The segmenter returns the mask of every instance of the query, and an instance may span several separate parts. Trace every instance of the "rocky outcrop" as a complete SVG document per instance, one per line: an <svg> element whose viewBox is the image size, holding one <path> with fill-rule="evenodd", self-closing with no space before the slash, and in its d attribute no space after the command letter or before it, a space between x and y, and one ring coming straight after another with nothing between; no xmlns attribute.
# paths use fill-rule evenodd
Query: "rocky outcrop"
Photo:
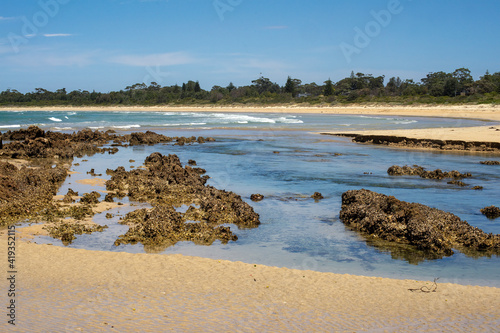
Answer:
<svg viewBox="0 0 500 333"><path fill-rule="evenodd" d="M147 132L135 132L130 134L129 143L131 146L136 145L150 145L165 142L169 142L173 141L173 138L163 135L158 134L150 131L145 131Z"/></svg>
<svg viewBox="0 0 500 333"><path fill-rule="evenodd" d="M209 245L219 239L224 245L229 241L236 241L238 237L231 232L229 227L220 226L214 227L207 222L193 223L185 223L182 214L178 212L171 206L160 204L150 210L142 209L127 214L121 223L132 225L127 233L115 241L115 245L139 242L147 246L153 245L161 245L165 246L172 245L180 241L192 241L198 244Z"/></svg>
<svg viewBox="0 0 500 333"><path fill-rule="evenodd" d="M61 239L64 245L70 244L76 239L75 235L90 234L94 232L101 232L108 228L108 226L103 226L95 224L69 223L60 223L53 226L49 226L45 227L51 237Z"/></svg>
<svg viewBox="0 0 500 333"><path fill-rule="evenodd" d="M482 214L491 219L495 219L499 217L500 217L500 208L492 205L484 208L480 210Z"/></svg>
<svg viewBox="0 0 500 333"><path fill-rule="evenodd" d="M316 192L312 195L311 196L312 198L316 200L320 200L324 198L322 194L320 192Z"/></svg>
<svg viewBox="0 0 500 333"><path fill-rule="evenodd" d="M431 258L453 255L453 248L459 248L468 254L479 255L500 254L500 235L487 234L450 213L446 212L420 204L401 201L393 197L363 189L348 191L342 194L342 207L340 213L340 218L342 222L352 229L361 232L372 239L380 239L394 243L411 245L424 252Z"/></svg>
<svg viewBox="0 0 500 333"><path fill-rule="evenodd" d="M500 161L497 161L489 160L487 161L480 161L480 164L487 165L500 165Z"/></svg>
<svg viewBox="0 0 500 333"><path fill-rule="evenodd" d="M28 219L38 216L53 207L52 198L56 194L59 187L65 179L68 171L62 167L30 168L24 166L19 169L12 164L4 162L0 162L0 225L6 225L17 221L21 219Z"/></svg>
<svg viewBox="0 0 500 333"><path fill-rule="evenodd" d="M15 158L72 158L76 156L80 157L97 153L115 153L119 150L115 147L107 148L98 147L118 137L107 132L94 131L87 129L71 134L67 134L56 132L44 131L37 127L32 126L25 130L10 131L3 134L2 138L11 142L3 145L0 151L0 156Z"/></svg>
<svg viewBox="0 0 500 333"><path fill-rule="evenodd" d="M212 142L216 140L212 138L192 137L188 138L180 137L173 138L149 131L124 135L117 135L114 131L110 130L104 132L96 130L84 129L72 134L56 132L45 131L35 126L31 126L27 129L22 129L15 131L9 131L1 135L0 139L11 142L4 143L0 150L0 156L14 158L66 158L81 157L85 155L92 155L98 153L106 153L115 154L118 150L117 146L122 146L127 141L131 145L146 145L176 141L178 143L196 143ZM112 141L112 147L100 147Z"/></svg>
<svg viewBox="0 0 500 333"><path fill-rule="evenodd" d="M351 133L322 133L320 134L351 137L353 142L383 145L395 147L399 147L425 149L452 150L476 151L491 152L500 152L500 142L479 142L473 141L451 140L418 139L399 136L381 135L367 135Z"/></svg>
<svg viewBox="0 0 500 333"><path fill-rule="evenodd" d="M428 171L424 168L420 166L416 165L412 166L405 166L401 167L395 165L390 167L387 171L388 174L394 176L410 175L411 176L419 176L423 178L436 179L452 178L457 179L472 177L471 173L461 173L455 170L447 172L439 169L432 171Z"/></svg>
<svg viewBox="0 0 500 333"><path fill-rule="evenodd" d="M140 218L134 220L135 213L128 216L123 222L131 226L129 232L118 239L116 244L131 242L140 242L146 245L156 244L166 246L180 240L190 240L196 242L205 242L217 239L222 241L236 240L235 236L228 227L221 227L220 224L234 224L241 228L250 228L257 227L260 223L258 214L235 193L217 189L206 185L209 175L201 176L199 171L189 166L183 167L177 155L163 155L159 153L153 153L145 159L146 169L141 169L126 171L122 166L113 171L108 169L107 173L112 176L106 183L107 190L117 193L126 193L132 200L149 202L155 207L151 210L141 211ZM189 206L185 213L177 213L174 208L184 205ZM153 222L155 232L151 233L145 232ZM173 235L166 235L169 231Z"/></svg>
<svg viewBox="0 0 500 333"><path fill-rule="evenodd" d="M256 193L258 194L251 194L250 198L251 200L256 202L261 201L264 199L264 195L260 194Z"/></svg>

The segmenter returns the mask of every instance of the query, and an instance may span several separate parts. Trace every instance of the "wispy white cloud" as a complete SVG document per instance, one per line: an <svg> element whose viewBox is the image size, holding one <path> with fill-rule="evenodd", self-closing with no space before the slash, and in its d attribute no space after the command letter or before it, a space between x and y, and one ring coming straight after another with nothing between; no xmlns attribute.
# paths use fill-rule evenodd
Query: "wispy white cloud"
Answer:
<svg viewBox="0 0 500 333"><path fill-rule="evenodd" d="M0 21L6 21L19 19L16 17L6 17L0 16Z"/></svg>
<svg viewBox="0 0 500 333"><path fill-rule="evenodd" d="M196 59L192 56L184 52L172 52L170 53L153 54L143 55L122 55L113 57L109 59L110 62L115 63L131 66L168 66L186 64L196 62Z"/></svg>
<svg viewBox="0 0 500 333"><path fill-rule="evenodd" d="M54 33L52 34L43 34L44 37L66 37L73 36L73 34L63 33Z"/></svg>

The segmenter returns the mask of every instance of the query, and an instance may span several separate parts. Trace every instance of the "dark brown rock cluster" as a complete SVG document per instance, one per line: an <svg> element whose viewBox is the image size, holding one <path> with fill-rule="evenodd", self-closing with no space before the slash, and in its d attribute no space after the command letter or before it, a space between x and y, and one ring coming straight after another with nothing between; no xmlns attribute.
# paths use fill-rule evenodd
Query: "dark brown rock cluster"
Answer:
<svg viewBox="0 0 500 333"><path fill-rule="evenodd" d="M353 142L375 144L385 145L393 147L399 147L423 149L455 150L493 152L500 152L500 143L496 142L483 142L454 140L443 140L421 139L411 138L399 136L383 135L370 135L347 133L321 133L327 135L331 135L351 137Z"/></svg>
<svg viewBox="0 0 500 333"><path fill-rule="evenodd" d="M420 204L401 201L393 197L363 189L361 190L351 190L342 194L342 207L340 213L340 220L349 227L366 235L372 239L380 239L394 243L411 245L425 252L430 258L437 258L453 254L452 248L463 250L466 254L481 255L500 254L500 235L487 234L450 213L446 212Z"/></svg>
<svg viewBox="0 0 500 333"><path fill-rule="evenodd" d="M491 219L495 219L499 217L500 217L500 208L492 205L484 208L480 210L482 214Z"/></svg>
<svg viewBox="0 0 500 333"><path fill-rule="evenodd" d="M117 146L122 146L127 144L134 145L148 145L175 141L180 145L191 143L202 143L216 141L212 138L194 137L187 138L183 137L170 137L149 131L120 135L116 134L112 129L104 132L96 130L84 129L72 134L48 131L45 131L35 126L31 126L28 128L15 131L9 131L0 135L0 140L11 142L4 143L0 151L0 156L12 158L70 158L107 152L114 155L118 150ZM100 147L112 141L112 147Z"/></svg>
<svg viewBox="0 0 500 333"><path fill-rule="evenodd" d="M21 129L17 131L9 131L2 134L2 139L10 142L4 144L0 152L0 156L14 158L67 158L80 157L97 153L115 153L119 150L115 147L107 148L98 147L112 140L119 140L119 136L113 134L108 132L93 131L89 129L85 129L73 134L45 131L35 126L32 126L27 129Z"/></svg>
<svg viewBox="0 0 500 333"><path fill-rule="evenodd" d="M115 241L115 245L140 242L147 246L167 246L172 245L180 241L192 241L197 244L206 245L212 244L215 240L219 240L224 244L230 241L236 241L238 237L231 232L229 227L219 226L213 226L206 222L192 223L186 223L181 213L177 212L172 206L161 204L150 210L144 209L137 210L126 215L121 223L132 225L127 233Z"/></svg>
<svg viewBox="0 0 500 333"><path fill-rule="evenodd" d="M258 194L251 194L250 198L251 200L256 202L261 201L264 199L264 195L260 194L256 193Z"/></svg>
<svg viewBox="0 0 500 333"><path fill-rule="evenodd" d="M76 235L89 234L95 232L101 232L105 230L109 226L103 226L95 224L90 225L79 223L61 223L54 226L45 227L51 237L60 239L66 245L71 244L76 238L75 233Z"/></svg>
<svg viewBox="0 0 500 333"><path fill-rule="evenodd" d="M480 164L487 165L500 165L500 161L489 160L487 161L480 161Z"/></svg>
<svg viewBox="0 0 500 333"><path fill-rule="evenodd" d="M396 165L390 167L387 171L388 174L394 176L410 175L411 176L419 176L423 178L434 179L442 179L446 178L461 179L471 177L473 176L469 173L461 173L455 170L447 172L442 170L438 169L432 171L428 171L424 168L420 166L416 165L412 166L406 166L401 167Z"/></svg>
<svg viewBox="0 0 500 333"><path fill-rule="evenodd" d="M65 179L68 171L62 167L41 167L35 168L24 166L19 169L11 163L4 162L0 162L0 225L6 225L22 219L32 218L44 213L48 209L53 208L52 199L59 187Z"/></svg>
<svg viewBox="0 0 500 333"><path fill-rule="evenodd" d="M221 227L220 224L234 224L241 228L248 228L257 227L260 223L258 214L235 193L217 189L206 185L209 176L201 176L199 169L188 166L183 167L177 155L163 155L159 153L154 153L146 158L145 163L146 169L140 169L127 171L122 167L106 172L112 176L106 183L107 190L116 193L126 193L132 200L149 202L155 207L151 210L132 213L122 222L131 226L128 232L117 240L116 244L132 242L140 242L146 245L153 245L159 242L168 245L181 240L190 240L195 242L210 243L217 239L224 241L235 240L236 236L232 233L228 227ZM177 213L173 207L189 206L185 213Z"/></svg>
<svg viewBox="0 0 500 333"><path fill-rule="evenodd" d="M316 192L312 195L311 196L312 198L316 200L320 200L324 198L322 194L320 192Z"/></svg>

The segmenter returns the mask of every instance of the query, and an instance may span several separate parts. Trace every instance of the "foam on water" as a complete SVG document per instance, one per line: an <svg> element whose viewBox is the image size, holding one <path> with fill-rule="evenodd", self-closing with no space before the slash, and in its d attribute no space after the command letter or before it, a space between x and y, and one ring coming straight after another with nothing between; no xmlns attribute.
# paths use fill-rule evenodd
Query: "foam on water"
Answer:
<svg viewBox="0 0 500 333"><path fill-rule="evenodd" d="M61 122L62 120L58 118L54 117L51 117L47 119L54 121L55 122Z"/></svg>
<svg viewBox="0 0 500 333"><path fill-rule="evenodd" d="M140 128L141 126L142 125L134 124L132 125L117 125L111 126L112 128L121 129L125 129Z"/></svg>

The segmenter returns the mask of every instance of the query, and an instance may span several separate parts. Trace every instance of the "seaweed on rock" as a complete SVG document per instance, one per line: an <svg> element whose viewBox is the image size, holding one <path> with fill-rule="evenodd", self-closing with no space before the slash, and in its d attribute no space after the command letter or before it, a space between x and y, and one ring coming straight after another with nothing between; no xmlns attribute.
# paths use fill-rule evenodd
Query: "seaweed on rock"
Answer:
<svg viewBox="0 0 500 333"><path fill-rule="evenodd" d="M241 228L250 228L257 227L260 223L258 214L237 194L205 185L210 176L201 176L199 169L188 166L183 167L177 155L163 155L159 153L153 153L145 159L145 169L127 171L122 167L106 172L112 176L106 183L107 191L126 192L130 198L136 201L143 201L151 203L154 208L150 210L142 209L128 214L121 223L129 225L131 229L116 241L115 245L140 242L146 246L163 245L167 246L185 240L201 244L211 244L217 239L224 243L238 238L231 232L229 227L219 225L224 224L234 224ZM174 208L186 205L190 206L185 213L176 212Z"/></svg>
<svg viewBox="0 0 500 333"><path fill-rule="evenodd" d="M346 226L362 233L371 239L380 239L399 244L407 244L421 251L424 259L442 258L453 254L453 248L458 248L467 255L474 256L500 254L500 235L488 234L477 228L470 225L453 214L420 204L401 201L392 196L388 196L367 190L366 189L348 191L342 194L342 206L339 217Z"/></svg>
<svg viewBox="0 0 500 333"><path fill-rule="evenodd" d="M428 171L424 168L420 166L416 165L411 167L406 165L402 167L395 165L390 167L387 171L388 175L399 176L405 175L414 176L420 176L421 178L436 179L442 179L446 178L461 179L471 177L473 176L469 173L461 173L455 170L444 172L442 170L438 169L432 171Z"/></svg>

